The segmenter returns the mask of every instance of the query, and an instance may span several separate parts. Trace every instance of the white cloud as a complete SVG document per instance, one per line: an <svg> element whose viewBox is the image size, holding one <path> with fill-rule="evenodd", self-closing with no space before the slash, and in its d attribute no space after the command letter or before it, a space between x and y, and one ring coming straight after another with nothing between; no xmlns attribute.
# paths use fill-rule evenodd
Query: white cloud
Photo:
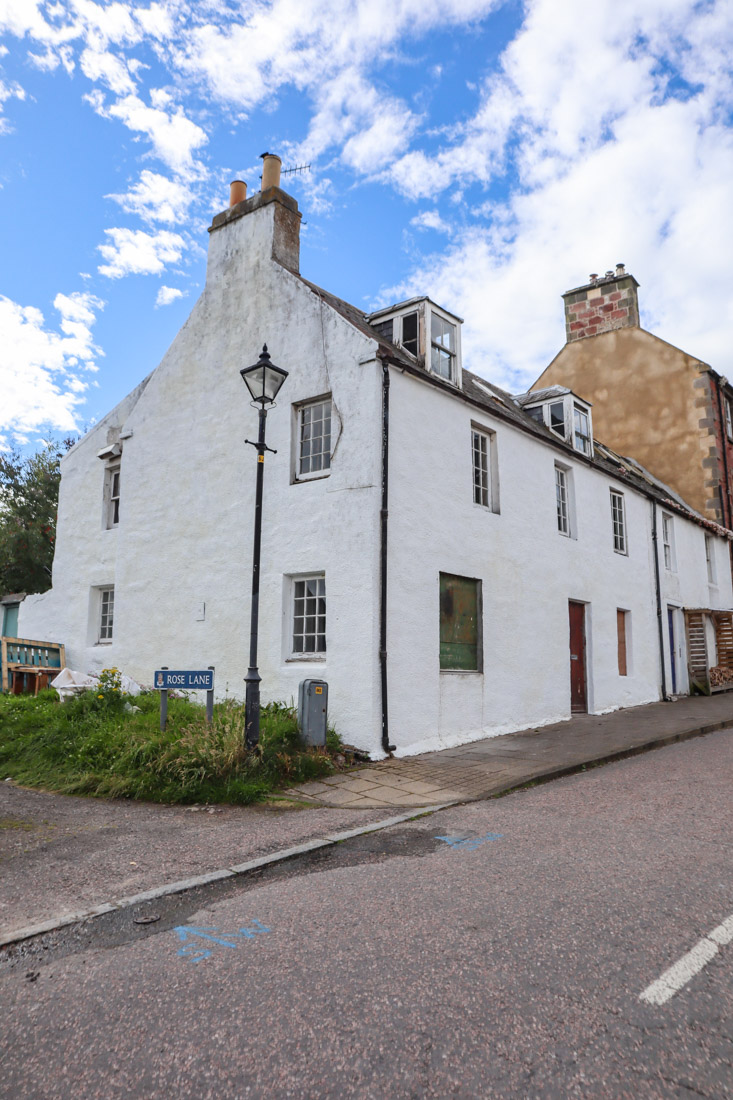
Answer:
<svg viewBox="0 0 733 1100"><path fill-rule="evenodd" d="M11 437L23 442L43 427L68 432L76 428L76 413L88 384L82 372L96 369L95 359L104 353L93 343L91 330L96 312L105 304L91 295L76 292L70 295L57 294L54 304L61 315L61 332L48 328L42 312L34 307L24 307L6 297L0 297L0 329L3 335L0 347L0 446L6 446Z"/></svg>
<svg viewBox="0 0 733 1100"><path fill-rule="evenodd" d="M170 304L177 299L185 296L184 292L178 288L174 288L163 285L160 288L157 295L155 305L156 308Z"/></svg>
<svg viewBox="0 0 733 1100"><path fill-rule="evenodd" d="M80 56L80 66L85 76L93 82L102 81L115 94L122 95L134 93L135 89L135 83L124 61L109 51L86 48Z"/></svg>
<svg viewBox="0 0 733 1100"><path fill-rule="evenodd" d="M2 112L5 103L8 99L15 98L23 101L26 97L26 93L22 86L14 81L7 84L0 76L0 112ZM7 133L11 131L11 126L7 119L3 118L0 113L0 134Z"/></svg>
<svg viewBox="0 0 733 1100"><path fill-rule="evenodd" d="M189 207L195 196L188 184L174 180L148 170L143 170L137 183L124 194L112 194L105 196L114 200L128 213L137 215L147 223L161 222L168 224L180 223L185 220Z"/></svg>
<svg viewBox="0 0 733 1100"><path fill-rule="evenodd" d="M177 234L164 230L149 234L141 230L133 230L126 228L105 229L105 233L113 243L99 245L98 250L106 262L98 267L99 273L110 278L118 278L131 274L160 274L167 264L178 262L183 251L185 243L182 237Z"/></svg>
<svg viewBox="0 0 733 1100"><path fill-rule="evenodd" d="M445 233L451 232L451 228L441 217L440 212L434 209L429 211L424 211L412 218L410 224L419 229L427 229Z"/></svg>
<svg viewBox="0 0 733 1100"><path fill-rule="evenodd" d="M154 154L176 173L201 174L202 166L192 159L194 151L208 142L207 135L199 126L187 118L180 107L170 113L163 109L147 106L137 95L126 95L107 108L100 104L95 108L102 117L119 119L128 129L145 134L151 142Z"/></svg>
<svg viewBox="0 0 733 1100"><path fill-rule="evenodd" d="M729 6L721 2L700 7L691 0L598 0L590 7L573 0L558 6L553 0L533 0L524 27L503 54L501 71L487 81L477 114L432 156L416 149L394 163L389 176L402 193L412 198L474 183L504 185L483 202L472 204L476 224L454 237L447 251L423 259L399 286L384 290L384 301L426 292L464 317L465 365L516 391L527 387L564 342L562 292L622 260L640 282L641 323L725 372L730 370L729 257L733 248L733 216L726 182L733 177L733 132L728 124L733 98L733 81L725 60L733 48L733 27Z"/></svg>

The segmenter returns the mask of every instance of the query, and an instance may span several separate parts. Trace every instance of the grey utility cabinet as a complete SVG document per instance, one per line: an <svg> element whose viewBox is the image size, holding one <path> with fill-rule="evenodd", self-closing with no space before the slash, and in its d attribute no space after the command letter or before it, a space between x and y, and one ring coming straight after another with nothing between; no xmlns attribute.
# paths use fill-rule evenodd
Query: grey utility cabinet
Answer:
<svg viewBox="0 0 733 1100"><path fill-rule="evenodd" d="M301 736L307 744L314 746L325 746L326 740L328 697L328 685L325 681L316 679L307 679L300 682L299 689L298 714L298 723Z"/></svg>

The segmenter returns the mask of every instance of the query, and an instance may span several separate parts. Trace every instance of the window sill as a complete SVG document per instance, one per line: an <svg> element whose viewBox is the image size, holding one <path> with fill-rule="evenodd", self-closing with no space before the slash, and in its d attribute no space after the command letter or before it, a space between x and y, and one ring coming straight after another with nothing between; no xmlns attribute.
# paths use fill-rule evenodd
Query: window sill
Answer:
<svg viewBox="0 0 733 1100"><path fill-rule="evenodd" d="M445 669L441 668L439 671L442 676L443 674L454 675L483 676L483 670L459 669Z"/></svg>
<svg viewBox="0 0 733 1100"><path fill-rule="evenodd" d="M315 656L306 655L304 656L292 656L285 659L285 664L292 663L316 663L325 664L327 659L326 656Z"/></svg>
<svg viewBox="0 0 733 1100"><path fill-rule="evenodd" d="M312 482L327 479L330 475L330 471L326 473L316 474L312 476L295 476L290 484L299 484Z"/></svg>
<svg viewBox="0 0 733 1100"><path fill-rule="evenodd" d="M113 639L109 639L107 640L99 640L93 644L95 646L108 646L113 644Z"/></svg>
<svg viewBox="0 0 733 1100"><path fill-rule="evenodd" d="M614 549L614 552L616 555L628 558L628 551L624 550L620 550Z"/></svg>

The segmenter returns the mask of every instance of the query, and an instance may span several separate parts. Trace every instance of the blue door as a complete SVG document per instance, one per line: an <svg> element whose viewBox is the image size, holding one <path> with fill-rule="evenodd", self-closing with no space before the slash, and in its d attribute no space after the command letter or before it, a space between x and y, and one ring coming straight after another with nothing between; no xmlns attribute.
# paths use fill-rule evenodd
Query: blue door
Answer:
<svg viewBox="0 0 733 1100"><path fill-rule="evenodd" d="M676 657L675 629L674 624L674 609L668 607L668 621L670 654L671 672L672 686L672 694L676 694L677 690Z"/></svg>
<svg viewBox="0 0 733 1100"><path fill-rule="evenodd" d="M3 606L2 636L7 637L17 637L19 603L9 604Z"/></svg>

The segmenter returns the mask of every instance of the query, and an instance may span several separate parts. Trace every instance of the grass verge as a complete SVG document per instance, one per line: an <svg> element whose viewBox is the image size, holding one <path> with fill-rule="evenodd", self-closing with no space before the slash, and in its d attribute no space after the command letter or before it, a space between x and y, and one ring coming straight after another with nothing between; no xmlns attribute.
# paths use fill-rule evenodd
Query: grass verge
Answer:
<svg viewBox="0 0 733 1100"><path fill-rule="evenodd" d="M131 699L122 697L113 675L98 688L61 704L55 691L41 692L37 697L0 695L0 780L10 777L19 784L69 794L139 799L170 803L252 803L281 788L334 773L334 757L342 747L336 734L330 730L325 750L305 748L298 735L296 711L291 707L273 703L261 709L261 743L253 752L244 749L244 705L230 700L216 705L211 725L206 724L204 709L183 698L170 698L166 732L159 730L159 694L146 693Z"/></svg>

